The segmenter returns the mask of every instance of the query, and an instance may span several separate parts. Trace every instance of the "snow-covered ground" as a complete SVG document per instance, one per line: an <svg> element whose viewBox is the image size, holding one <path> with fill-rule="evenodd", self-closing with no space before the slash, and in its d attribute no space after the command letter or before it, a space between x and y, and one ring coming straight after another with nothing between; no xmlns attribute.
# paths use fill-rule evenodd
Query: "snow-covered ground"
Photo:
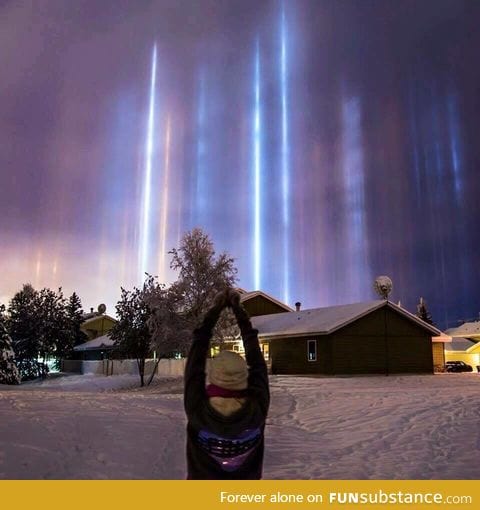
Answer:
<svg viewBox="0 0 480 510"><path fill-rule="evenodd" d="M412 376L325 378L275 376L271 378L272 403L267 427L264 477L270 479L480 479L480 374L443 374L432 376ZM177 378L162 378L149 388L139 389L137 377L65 376L39 383L24 384L20 387L0 386L0 479L180 479L185 477L184 443L185 421L182 404L182 380Z"/></svg>

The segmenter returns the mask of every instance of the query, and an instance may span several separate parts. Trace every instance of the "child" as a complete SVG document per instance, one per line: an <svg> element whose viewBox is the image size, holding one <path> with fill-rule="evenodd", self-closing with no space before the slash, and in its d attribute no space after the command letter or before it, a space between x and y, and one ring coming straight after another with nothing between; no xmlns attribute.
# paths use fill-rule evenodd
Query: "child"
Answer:
<svg viewBox="0 0 480 510"><path fill-rule="evenodd" d="M188 479L260 479L262 475L264 444L264 428L269 405L269 391L267 369L258 342L258 331L253 329L247 313L240 303L240 294L228 288L216 296L212 307L206 314L200 327L194 330L194 337L185 369L184 405L188 420L187 429L187 453ZM208 373L208 386L205 386L205 366L213 329L223 309L227 306L231 307L236 317L241 333L246 356L246 361L236 353L229 351L221 351L219 355L212 359Z"/></svg>

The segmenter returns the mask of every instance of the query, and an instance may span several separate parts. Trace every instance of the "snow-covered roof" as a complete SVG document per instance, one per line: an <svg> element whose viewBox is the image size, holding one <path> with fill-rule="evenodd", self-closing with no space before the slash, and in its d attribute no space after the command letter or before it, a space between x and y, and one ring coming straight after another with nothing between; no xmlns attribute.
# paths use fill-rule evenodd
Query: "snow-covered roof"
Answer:
<svg viewBox="0 0 480 510"><path fill-rule="evenodd" d="M242 289L237 289L240 293L240 300L243 304L243 302L258 296L264 297L266 299L276 304L288 312L293 311L293 309L284 303L274 298L268 294L262 291L253 291L247 292Z"/></svg>
<svg viewBox="0 0 480 510"><path fill-rule="evenodd" d="M107 335L103 335L79 345L74 347L74 351L82 351L98 349L103 348L112 348L114 345L114 341Z"/></svg>
<svg viewBox="0 0 480 510"><path fill-rule="evenodd" d="M104 314L97 314L94 316L92 316L88 318L82 322L82 328L87 328L88 324L92 323L99 320L100 319L109 319L107 320L117 323L116 319L111 317L111 316Z"/></svg>
<svg viewBox="0 0 480 510"><path fill-rule="evenodd" d="M447 334L453 337L470 338L476 338L480 341L480 321L474 321L472 322L467 322L457 327L446 330L446 334Z"/></svg>
<svg viewBox="0 0 480 510"><path fill-rule="evenodd" d="M426 323L411 313L389 301L377 300L375 301L304 310L253 317L252 324L259 332L260 338L281 337L291 337L315 334L324 335L329 334L376 310L386 306L401 314L436 336L445 336L440 330Z"/></svg>
<svg viewBox="0 0 480 510"><path fill-rule="evenodd" d="M477 345L477 342L464 338L460 338L454 337L451 343L445 345L445 350L450 351L466 351Z"/></svg>

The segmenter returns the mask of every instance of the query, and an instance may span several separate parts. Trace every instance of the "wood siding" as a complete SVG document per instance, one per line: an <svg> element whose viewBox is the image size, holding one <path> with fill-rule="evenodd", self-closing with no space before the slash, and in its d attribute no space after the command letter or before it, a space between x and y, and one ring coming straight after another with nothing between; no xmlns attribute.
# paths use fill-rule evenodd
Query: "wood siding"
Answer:
<svg viewBox="0 0 480 510"><path fill-rule="evenodd" d="M269 353L272 374L301 374L326 373L331 363L331 346L326 337L318 336L310 336L306 337L289 339L276 339L270 341ZM307 352L308 340L317 339L317 357L316 361L308 361L307 356Z"/></svg>
<svg viewBox="0 0 480 510"><path fill-rule="evenodd" d="M433 363L435 370L441 370L444 368L445 364L445 352L444 343L440 342L436 342L432 344L433 356Z"/></svg>
<svg viewBox="0 0 480 510"><path fill-rule="evenodd" d="M251 317L273 314L278 313L284 313L287 311L285 309L273 302L260 295L259 295L247 300L242 303L245 308Z"/></svg>
<svg viewBox="0 0 480 510"><path fill-rule="evenodd" d="M391 309L383 308L372 312L362 318L329 335L312 335L295 338L274 339L270 341L270 353L272 373L297 374L308 373L331 374L373 374L408 373L433 373L433 361L431 333L412 321ZM317 361L307 361L307 343L308 339L317 339Z"/></svg>

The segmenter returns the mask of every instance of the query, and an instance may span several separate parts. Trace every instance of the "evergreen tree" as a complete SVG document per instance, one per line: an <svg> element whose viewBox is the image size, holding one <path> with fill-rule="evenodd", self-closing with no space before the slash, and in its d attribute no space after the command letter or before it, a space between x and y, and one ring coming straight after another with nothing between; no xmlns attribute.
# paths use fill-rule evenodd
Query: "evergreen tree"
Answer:
<svg viewBox="0 0 480 510"><path fill-rule="evenodd" d="M61 288L56 292L47 288L43 288L39 294L39 314L40 318L39 343L39 355L43 360L44 365L49 358L60 355L64 352L69 340L68 335L68 329L66 313L66 302Z"/></svg>
<svg viewBox="0 0 480 510"><path fill-rule="evenodd" d="M0 384L20 384L20 374L15 362L15 355L12 346L12 342L5 325L6 321L5 314L5 306L0 304Z"/></svg>
<svg viewBox="0 0 480 510"><path fill-rule="evenodd" d="M72 332L72 327L69 317L68 304L60 287L57 292L47 288L37 291L29 284L25 284L21 291L17 292L10 302L8 310L8 328L12 340L18 366L23 380L46 376L48 370L47 361L53 357L59 358L72 351L74 339Z"/></svg>
<svg viewBox="0 0 480 510"><path fill-rule="evenodd" d="M417 316L425 322L431 325L433 325L434 324L430 313L427 307L425 300L421 297L420 296L420 300L417 306Z"/></svg>
<svg viewBox="0 0 480 510"><path fill-rule="evenodd" d="M85 342L89 339L87 337L81 330L81 325L83 322L83 311L81 301L78 295L74 292L69 298L66 304L66 313L69 329L69 333L71 340L71 345L76 346Z"/></svg>
<svg viewBox="0 0 480 510"><path fill-rule="evenodd" d="M58 302L57 319L57 323L53 332L56 336L54 347L55 365L57 369L61 369L61 363L62 359L71 359L74 353L73 348L87 341L88 337L81 331L81 324L85 321L80 298L75 292L67 299L63 298ZM62 291L59 288L59 293Z"/></svg>
<svg viewBox="0 0 480 510"><path fill-rule="evenodd" d="M40 301L38 292L33 288L31 284L25 284L20 291L16 293L10 302L8 307L7 328L11 337L16 358L17 365L21 374L22 380L32 379L38 377L40 373L38 362L38 357L40 349L40 344L39 337L41 328Z"/></svg>

